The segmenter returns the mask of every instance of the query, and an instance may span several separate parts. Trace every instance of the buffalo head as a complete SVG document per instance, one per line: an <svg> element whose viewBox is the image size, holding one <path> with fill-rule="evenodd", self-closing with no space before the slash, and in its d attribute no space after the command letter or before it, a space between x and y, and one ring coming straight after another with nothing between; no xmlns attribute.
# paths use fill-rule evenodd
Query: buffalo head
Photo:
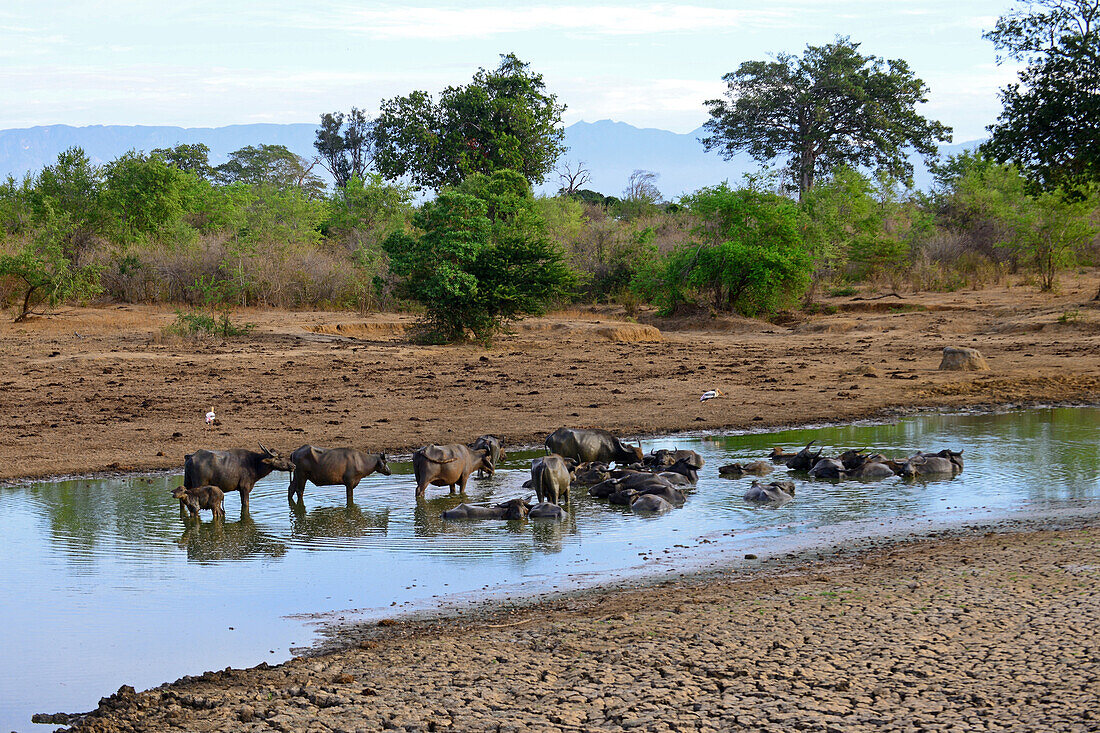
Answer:
<svg viewBox="0 0 1100 733"><path fill-rule="evenodd" d="M377 472L385 476L390 476L392 472L388 465L387 460L388 460L386 455L384 452L379 454Z"/></svg>
<svg viewBox="0 0 1100 733"><path fill-rule="evenodd" d="M258 443L264 456L260 461L275 470L291 472L295 469L295 464L288 458L283 456L277 452L271 450L261 443Z"/></svg>

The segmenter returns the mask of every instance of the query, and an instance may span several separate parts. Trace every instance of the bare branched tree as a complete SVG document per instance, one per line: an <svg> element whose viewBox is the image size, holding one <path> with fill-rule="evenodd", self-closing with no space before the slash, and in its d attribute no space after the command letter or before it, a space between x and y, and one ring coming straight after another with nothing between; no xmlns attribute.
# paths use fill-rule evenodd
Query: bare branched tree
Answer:
<svg viewBox="0 0 1100 733"><path fill-rule="evenodd" d="M655 180L660 176L654 172L638 169L631 174L626 188L623 193L624 199L629 201L650 204L659 203L662 199L662 195L656 186Z"/></svg>
<svg viewBox="0 0 1100 733"><path fill-rule="evenodd" d="M556 171L561 185L559 190L559 194L566 195L573 195L591 181L591 175L584 161L575 161L577 162L566 161L561 168Z"/></svg>

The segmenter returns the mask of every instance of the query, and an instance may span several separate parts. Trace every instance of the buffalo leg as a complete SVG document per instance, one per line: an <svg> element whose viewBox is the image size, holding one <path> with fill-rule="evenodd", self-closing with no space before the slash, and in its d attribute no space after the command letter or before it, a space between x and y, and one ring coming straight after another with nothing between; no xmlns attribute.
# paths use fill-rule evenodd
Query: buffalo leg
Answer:
<svg viewBox="0 0 1100 733"><path fill-rule="evenodd" d="M356 479L345 484L346 492L346 502L349 506L353 504L353 493L360 480Z"/></svg>
<svg viewBox="0 0 1100 733"><path fill-rule="evenodd" d="M239 491L241 499L241 515L242 519L246 518L249 514L249 493L251 488L246 489L242 487Z"/></svg>
<svg viewBox="0 0 1100 733"><path fill-rule="evenodd" d="M305 473L299 470L295 470L292 474L291 482L288 491L288 499L293 499L296 494L299 501L303 498L306 479Z"/></svg>

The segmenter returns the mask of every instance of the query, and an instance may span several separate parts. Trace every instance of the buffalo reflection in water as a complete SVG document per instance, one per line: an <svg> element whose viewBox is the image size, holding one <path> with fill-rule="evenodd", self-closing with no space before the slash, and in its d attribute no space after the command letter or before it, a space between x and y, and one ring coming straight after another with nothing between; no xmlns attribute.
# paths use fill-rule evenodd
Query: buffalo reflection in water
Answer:
<svg viewBox="0 0 1100 733"><path fill-rule="evenodd" d="M356 505L321 507L307 512L303 501L290 501L291 534L296 539L339 538L359 537L370 534L384 534L388 531L390 509L385 509L380 511L364 512Z"/></svg>
<svg viewBox="0 0 1100 733"><path fill-rule="evenodd" d="M236 522L216 521L212 522L190 521L177 543L179 547L186 550L188 561L205 562L217 562L249 559L260 556L278 558L286 554L287 546L269 533L260 528L250 517Z"/></svg>

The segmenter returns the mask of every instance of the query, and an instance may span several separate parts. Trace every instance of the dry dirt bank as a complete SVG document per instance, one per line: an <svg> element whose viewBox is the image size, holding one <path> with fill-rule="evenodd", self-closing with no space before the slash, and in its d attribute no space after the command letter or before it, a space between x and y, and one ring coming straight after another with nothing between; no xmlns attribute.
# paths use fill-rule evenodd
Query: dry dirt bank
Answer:
<svg viewBox="0 0 1100 733"><path fill-rule="evenodd" d="M364 630L357 647L317 658L299 658L278 667L212 672L139 694L125 687L75 728L80 731L244 731L619 730L680 731L746 729L834 731L875 730L1097 730L1100 726L1100 656L1096 630L1100 621L1100 549L1094 529L1003 534L900 545L774 577L683 580L659 587L591 596L479 622L402 623Z"/></svg>
<svg viewBox="0 0 1100 733"><path fill-rule="evenodd" d="M839 312L784 326L740 319L649 320L661 329L659 336L610 312L580 311L531 320L487 350L474 345L436 347L411 345L400 334L407 317L381 313L365 318L346 313L255 311L238 315L259 324L253 337L243 341L195 343L163 339L160 330L174 319L171 309L121 305L80 309L23 324L0 323L0 480L98 471L181 467L184 455L201 447L253 446L257 440L286 451L306 442L402 451L431 442L467 441L484 432L504 435L510 442L536 443L558 426L599 426L627 434L776 425L866 417L890 408L967 405L1042 400L1094 400L1100 398L1100 309L1088 301L1100 282L1098 272L1068 276L1063 295L1045 295L1028 286L868 300L835 297L824 301ZM935 371L944 345L976 346L989 358L991 373L943 373ZM701 405L698 395L716 387L728 395ZM213 406L222 424L207 430L202 417Z"/></svg>

